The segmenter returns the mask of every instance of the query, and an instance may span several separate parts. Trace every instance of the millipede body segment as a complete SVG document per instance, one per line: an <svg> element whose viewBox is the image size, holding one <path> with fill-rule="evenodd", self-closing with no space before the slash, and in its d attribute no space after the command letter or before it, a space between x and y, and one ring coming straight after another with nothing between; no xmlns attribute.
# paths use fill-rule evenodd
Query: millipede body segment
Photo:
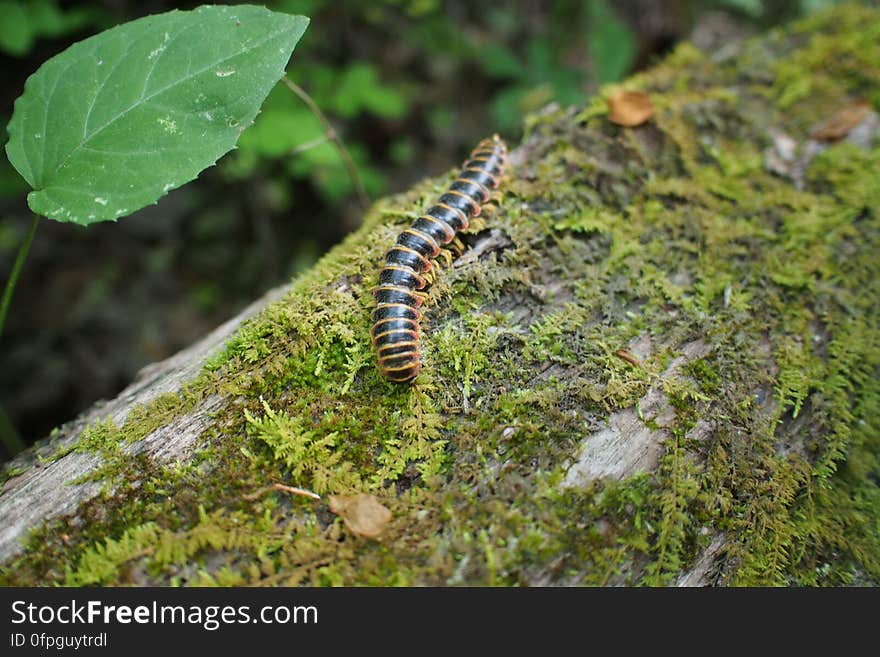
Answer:
<svg viewBox="0 0 880 657"><path fill-rule="evenodd" d="M386 255L384 264L379 274L379 284L374 293L377 305L372 314L373 326L370 334L377 353L379 368L387 379L394 382L408 382L418 375L420 368L420 327L422 295L419 291L426 286L432 269L432 261L440 252L441 247L452 242L458 232L468 228L470 218L478 216L482 206L490 199L491 191L497 188L506 163L507 147L497 134L480 142L465 162L461 171L445 193L407 228L401 234Z"/></svg>

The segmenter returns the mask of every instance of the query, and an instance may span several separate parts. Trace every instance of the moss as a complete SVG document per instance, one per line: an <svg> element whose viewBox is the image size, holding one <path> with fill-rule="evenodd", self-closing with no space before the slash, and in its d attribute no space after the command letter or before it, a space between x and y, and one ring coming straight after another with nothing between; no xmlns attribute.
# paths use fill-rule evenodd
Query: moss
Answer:
<svg viewBox="0 0 880 657"><path fill-rule="evenodd" d="M802 139L847 98L873 97L880 81L880 13L846 6L745 45L739 57L715 64L687 45L626 85L649 92L657 112L652 123L632 131L608 124L601 98L580 111L558 110L529 118L524 162L505 180L505 197L490 222L512 245L442 269L425 302L424 370L412 387L388 384L375 369L369 343L370 292L383 251L416 209L443 189L451 177L423 181L407 194L383 200L366 215L363 227L293 284L290 293L244 326L181 395L165 396L133 412L123 426L95 423L69 449L90 450L104 462L93 478L106 482L100 496L34 532L24 553L3 567L0 580L6 584L389 585L440 584L669 584L677 581L715 539L720 547L708 581L721 584L876 584L880 579L880 387L880 317L877 310L880 203L875 183L880 151L837 143L810 164L802 190L764 170L762 151L771 127ZM631 409L664 438L657 468L618 481L597 480L575 490L561 485L584 440L604 426L610 414ZM200 452L185 466L160 463L126 449L215 393L226 400L200 441ZM332 494L370 491L392 510L394 519L380 542L353 537L323 503L266 487L279 482ZM669 406L668 418L641 411L656 390ZM636 343L643 345L636 365L614 354Z"/></svg>

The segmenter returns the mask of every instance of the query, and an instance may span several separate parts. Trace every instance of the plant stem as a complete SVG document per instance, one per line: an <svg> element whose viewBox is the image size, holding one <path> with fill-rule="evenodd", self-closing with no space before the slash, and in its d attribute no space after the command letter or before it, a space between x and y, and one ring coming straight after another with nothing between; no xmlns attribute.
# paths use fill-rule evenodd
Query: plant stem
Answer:
<svg viewBox="0 0 880 657"><path fill-rule="evenodd" d="M324 135L305 143L299 145L291 149L288 154L293 156L311 149L326 143L329 139L328 135Z"/></svg>
<svg viewBox="0 0 880 657"><path fill-rule="evenodd" d="M24 241L19 250L11 271L10 276L6 284L0 304L0 336L2 334L11 300L17 281L28 253L36 231L40 216L34 213L30 227Z"/></svg>
<svg viewBox="0 0 880 657"><path fill-rule="evenodd" d="M354 184L361 202L365 210L369 205L370 201L354 163L336 131L309 95L300 87L285 75L281 79L289 89L302 100L322 125L327 136L335 145Z"/></svg>
<svg viewBox="0 0 880 657"><path fill-rule="evenodd" d="M1 406L0 406L0 440L8 453L10 458L25 449L26 445Z"/></svg>

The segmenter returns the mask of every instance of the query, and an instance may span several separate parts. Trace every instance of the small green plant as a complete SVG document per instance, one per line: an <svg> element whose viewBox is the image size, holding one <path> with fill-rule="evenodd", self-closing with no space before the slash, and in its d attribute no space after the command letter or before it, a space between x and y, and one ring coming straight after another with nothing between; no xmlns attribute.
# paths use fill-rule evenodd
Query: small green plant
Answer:
<svg viewBox="0 0 880 657"><path fill-rule="evenodd" d="M256 6L202 7L190 12L174 11L125 23L78 43L46 62L27 82L8 127L10 139L6 147L8 159L34 190L28 196L29 207L40 216L83 225L125 217L192 179L234 147L241 131L253 121L263 100L281 76L292 51L308 24L307 18L274 13Z"/></svg>
<svg viewBox="0 0 880 657"><path fill-rule="evenodd" d="M193 179L234 147L243 130L252 123L269 92L282 77L293 50L310 22L307 17L273 12L262 7L243 5L239 6L203 6L191 11L172 11L135 20L107 30L75 44L43 64L27 81L7 128L10 137L5 149L10 162L31 188L27 201L35 216L15 260L0 303L0 331L1 335L14 289L41 217L84 225L126 217Z"/></svg>
<svg viewBox="0 0 880 657"><path fill-rule="evenodd" d="M60 8L55 0L0 0L0 51L15 57L21 57L28 54L38 39L44 37L59 37L97 22L103 17L100 9L79 7L66 9Z"/></svg>
<svg viewBox="0 0 880 657"><path fill-rule="evenodd" d="M583 105L594 86L620 80L634 62L636 51L636 36L607 0L594 0L588 3L560 3L550 14L551 27L546 31L538 31L529 38L521 54L517 52L513 42L506 44L492 39L477 48L478 56L476 62L488 76L502 83L491 103L493 120L499 129L517 130L526 112L536 111L550 102L557 102L563 105ZM583 45L590 56L587 68L571 64L579 45Z"/></svg>

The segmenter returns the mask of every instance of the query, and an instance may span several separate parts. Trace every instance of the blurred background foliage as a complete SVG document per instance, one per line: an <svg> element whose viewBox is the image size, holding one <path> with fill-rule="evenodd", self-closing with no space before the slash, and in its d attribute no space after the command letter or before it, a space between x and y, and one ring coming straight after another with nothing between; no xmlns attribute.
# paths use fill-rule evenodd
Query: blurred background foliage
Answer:
<svg viewBox="0 0 880 657"><path fill-rule="evenodd" d="M40 225L0 342L0 432L6 445L37 439L100 399L111 397L132 380L139 368L190 344L273 286L290 279L357 226L363 211L348 173L317 119L281 84L270 95L254 125L242 134L238 149L193 182L117 225L107 223L85 228L45 220ZM834 4L829 0L573 0L476 3L459 0L274 0L262 3L274 10L307 15L313 19L290 64L287 75L310 94L343 138L372 199L405 189L421 177L437 174L457 164L479 138L498 131L514 145L520 137L523 116L550 103L581 104L603 85L649 65L685 38L709 52L750 33ZM0 0L0 120L7 123L25 80L40 64L72 43L121 22L175 8L189 9L201 3L154 0ZM29 221L25 184L4 157L0 158L0 282L4 282Z"/></svg>

